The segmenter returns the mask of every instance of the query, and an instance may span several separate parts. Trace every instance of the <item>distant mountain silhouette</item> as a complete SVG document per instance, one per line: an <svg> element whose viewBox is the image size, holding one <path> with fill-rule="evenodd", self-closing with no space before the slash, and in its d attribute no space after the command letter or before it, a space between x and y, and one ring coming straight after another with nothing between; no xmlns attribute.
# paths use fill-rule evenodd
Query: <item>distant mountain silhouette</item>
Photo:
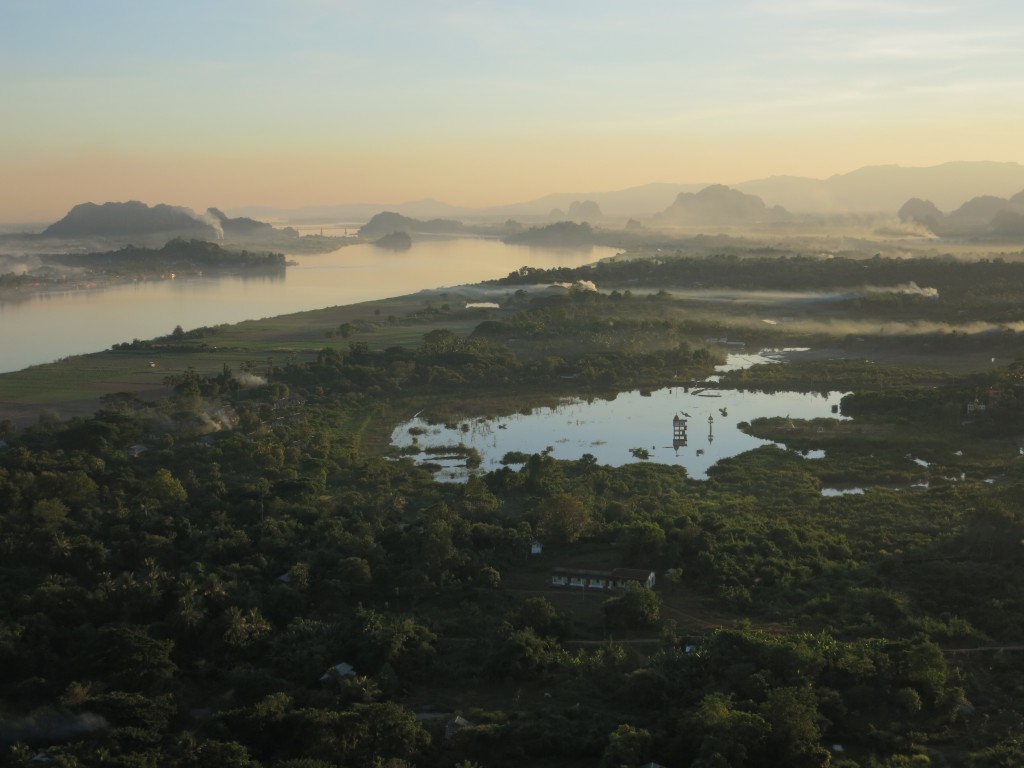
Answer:
<svg viewBox="0 0 1024 768"><path fill-rule="evenodd" d="M656 218L660 221L668 224L717 225L768 223L790 220L791 216L785 209L778 206L768 208L761 198L721 185L711 185L696 193L683 192L678 195L674 203Z"/></svg>
<svg viewBox="0 0 1024 768"><path fill-rule="evenodd" d="M997 214L1011 206L1008 199L987 195L972 198L946 216L945 221L946 226L957 232L980 232L988 228Z"/></svg>
<svg viewBox="0 0 1024 768"><path fill-rule="evenodd" d="M1018 237L1024 236L1024 204L1020 204L1014 209L1007 209L999 211L992 220L990 227L992 234L997 236Z"/></svg>
<svg viewBox="0 0 1024 768"><path fill-rule="evenodd" d="M957 161L928 167L904 167L896 165L869 166L823 179L793 176L777 176L729 184L730 188L759 197L769 207L780 205L793 214L862 213L889 212L898 209L903 202L914 197L931 200L944 210L952 209L968 198L984 195L1009 196L1024 188L1024 166L1015 162ZM663 210L682 192L699 192L710 184L653 183L613 192L581 192L552 194L530 202L464 212L459 216L478 215L484 212L513 216L545 215L555 207L566 211L574 200L591 200L600 206L604 216L649 217Z"/></svg>
<svg viewBox="0 0 1024 768"><path fill-rule="evenodd" d="M475 208L452 206L432 200L421 200L394 205L372 204L351 204L331 206L310 206L293 209L286 209L263 206L251 206L231 210L232 214L278 219L286 218L295 221L367 221L382 209L421 220L436 218L490 220L513 218L525 218L564 219L573 202L590 200L597 204L604 217L613 216L651 215L669 205L680 191L697 191L708 184L682 184L655 183L614 192L556 193L525 202Z"/></svg>
<svg viewBox="0 0 1024 768"><path fill-rule="evenodd" d="M46 228L42 234L46 237L80 238L89 237L154 236L175 236L204 239L216 239L220 233L218 223L211 217L205 221L188 208L160 204L150 207L139 201L108 202L101 205L85 203L74 206L65 217Z"/></svg>
<svg viewBox="0 0 1024 768"><path fill-rule="evenodd" d="M841 212L860 213L893 211L910 198L930 199L940 208L949 210L967 198L984 195L1010 195L1024 187L1024 166L1016 163L982 162L951 162L929 167L903 167L896 165L870 166L822 180L793 177L774 177L732 185L737 189L757 195L769 203L782 205L791 211L805 213L830 213Z"/></svg>
<svg viewBox="0 0 1024 768"><path fill-rule="evenodd" d="M945 218L945 214L930 201L917 198L912 198L905 203L898 212L898 216L901 221L914 221L935 233L940 228Z"/></svg>
<svg viewBox="0 0 1024 768"><path fill-rule="evenodd" d="M822 179L793 176L777 176L729 184L732 189L759 197L767 207L781 206L793 214L880 213L897 210L907 199L916 198L933 201L940 209L951 210L967 199L984 195L1009 196L1024 188L1024 166L1014 162L962 161L927 167L903 167L896 165L870 166ZM710 183L686 184L657 182L615 191L553 193L529 201L477 208L453 206L433 200L419 200L396 205L364 204L306 207L292 210L266 207L249 207L233 211L234 215L324 221L364 221L383 209L422 220L437 217L447 219L551 219L550 213L557 210L561 219L576 201L590 201L598 206L604 217L649 218L669 207L681 192L696 193L708 187Z"/></svg>
<svg viewBox="0 0 1024 768"><path fill-rule="evenodd" d="M912 221L926 227L935 234L941 236L976 236L981 235L1004 236L1018 236L1024 233L1024 190L1007 199L990 195L972 197L947 215L931 202L915 198L908 201L899 209L898 216L903 221Z"/></svg>
<svg viewBox="0 0 1024 768"><path fill-rule="evenodd" d="M578 222L591 222L600 220L602 217L602 212L600 206L594 200L585 200L583 201L574 201L570 204L568 212L568 218L573 221Z"/></svg>
<svg viewBox="0 0 1024 768"><path fill-rule="evenodd" d="M542 216L551 219L564 219L572 209L573 205L582 202L592 202L598 207L603 218L618 217L650 216L662 210L673 201L680 192L690 191L695 192L707 186L707 183L695 184L653 183L616 191L596 192L555 193L530 201L480 209L461 214L465 217L472 215L514 216L524 218Z"/></svg>
<svg viewBox="0 0 1024 768"><path fill-rule="evenodd" d="M464 225L458 221L446 219L436 219L428 221L423 221L411 218L395 212L386 211L374 215L369 222L359 229L359 236L366 238L374 238L397 232L433 234L458 234L464 231Z"/></svg>

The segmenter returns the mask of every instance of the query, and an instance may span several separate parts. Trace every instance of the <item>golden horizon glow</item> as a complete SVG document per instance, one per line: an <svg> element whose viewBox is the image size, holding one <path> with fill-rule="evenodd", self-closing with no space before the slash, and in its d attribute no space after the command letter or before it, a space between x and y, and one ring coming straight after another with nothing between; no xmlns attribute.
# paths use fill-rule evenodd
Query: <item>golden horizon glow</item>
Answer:
<svg viewBox="0 0 1024 768"><path fill-rule="evenodd" d="M554 192L607 192L656 182L734 184L776 174L824 178L869 165L929 166L957 160L1024 162L1024 81L1021 77L1023 10L985 1L963 8L882 0L760 0L696 8L644 1L626 10L612 2L593 2L583 9L528 2L509 9L455 2L438 5L310 1L253 6L236 0L155 8L102 0L53 15L47 3L15 3L0 34L0 65L15 75L0 82L6 118L0 130L0 221L54 221L76 203L130 200L229 209L258 205L290 208L361 203L391 205L426 198L469 208L526 202Z"/></svg>

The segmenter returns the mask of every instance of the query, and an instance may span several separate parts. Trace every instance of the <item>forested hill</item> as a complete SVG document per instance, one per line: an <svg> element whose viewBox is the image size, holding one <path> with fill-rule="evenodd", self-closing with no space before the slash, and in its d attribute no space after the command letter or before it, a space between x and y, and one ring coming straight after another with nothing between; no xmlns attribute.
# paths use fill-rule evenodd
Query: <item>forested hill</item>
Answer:
<svg viewBox="0 0 1024 768"><path fill-rule="evenodd" d="M656 221L668 224L706 225L723 224L746 224L788 221L792 216L781 206L768 207L761 198L723 185L711 185L695 193L687 192L680 192L673 204L656 216Z"/></svg>
<svg viewBox="0 0 1024 768"><path fill-rule="evenodd" d="M532 245L554 247L588 247L594 245L596 241L595 234L589 223L583 222L563 221L540 227L532 227L526 230L518 231L505 237L504 242L511 244Z"/></svg>
<svg viewBox="0 0 1024 768"><path fill-rule="evenodd" d="M46 237L79 238L169 234L206 239L215 239L221 234L214 222L200 220L193 211L183 207L160 204L151 207L139 201L109 202L101 204L85 203L74 206L65 217L47 227L41 234Z"/></svg>
<svg viewBox="0 0 1024 768"><path fill-rule="evenodd" d="M427 221L422 221L392 212L381 212L372 217L368 222L359 229L359 236L366 238L373 238L391 234L395 232L439 234L458 234L463 233L467 230L462 223L458 221L445 219L435 219Z"/></svg>

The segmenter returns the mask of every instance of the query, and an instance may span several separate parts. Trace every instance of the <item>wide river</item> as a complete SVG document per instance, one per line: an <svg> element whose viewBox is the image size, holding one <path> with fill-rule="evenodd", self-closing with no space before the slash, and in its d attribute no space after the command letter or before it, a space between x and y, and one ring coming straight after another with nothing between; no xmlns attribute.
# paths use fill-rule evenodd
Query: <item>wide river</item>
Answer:
<svg viewBox="0 0 1024 768"><path fill-rule="evenodd" d="M368 244L352 245L326 254L289 256L299 265L288 267L284 275L269 277L202 277L143 281L107 287L38 294L14 301L0 301L0 374L73 355L105 350L115 343L167 335L179 324L184 330L405 295L423 290L469 284L504 276L521 267L578 266L616 255L617 249L603 247L581 250L506 245L494 239L419 240L406 252L385 251Z"/></svg>

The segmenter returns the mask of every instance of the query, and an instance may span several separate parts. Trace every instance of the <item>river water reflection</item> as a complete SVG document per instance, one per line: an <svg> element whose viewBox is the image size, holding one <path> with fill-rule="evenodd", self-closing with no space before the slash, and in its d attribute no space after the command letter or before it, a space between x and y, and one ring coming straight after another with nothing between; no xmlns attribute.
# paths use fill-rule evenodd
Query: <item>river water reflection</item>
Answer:
<svg viewBox="0 0 1024 768"><path fill-rule="evenodd" d="M366 244L348 246L330 253L289 256L298 264L271 276L210 276L143 281L104 287L74 286L65 291L31 295L16 301L0 301L0 372L12 371L72 355L100 351L116 343L167 335L179 324L184 330L405 295L428 289L468 284L501 277L523 266L546 268L558 266L576 267L615 255L619 251L603 246L580 250L506 245L494 239L417 240L407 252L392 252Z"/></svg>
<svg viewBox="0 0 1024 768"><path fill-rule="evenodd" d="M482 459L480 472L498 469L506 452L518 451L530 454L547 450L556 459L573 460L590 453L601 463L614 466L645 460L685 467L690 477L706 478L708 468L720 460L770 443L739 431L737 424L760 417L789 416L795 419L842 418L836 411L844 393L769 393L716 389L713 381L690 388L670 387L646 394L636 391L621 393L613 400L569 400L554 408L540 408L528 414L476 420L448 426L427 423L419 417L397 426L392 435L392 444L403 449L415 444L421 447L464 445L478 450ZM443 460L421 453L418 458L443 465L439 479L464 480L468 473L461 460ZM743 367L758 362L773 362L773 356L751 355L730 355L725 367ZM673 418L686 419L686 445L673 445ZM646 450L650 459L637 458L632 449Z"/></svg>

